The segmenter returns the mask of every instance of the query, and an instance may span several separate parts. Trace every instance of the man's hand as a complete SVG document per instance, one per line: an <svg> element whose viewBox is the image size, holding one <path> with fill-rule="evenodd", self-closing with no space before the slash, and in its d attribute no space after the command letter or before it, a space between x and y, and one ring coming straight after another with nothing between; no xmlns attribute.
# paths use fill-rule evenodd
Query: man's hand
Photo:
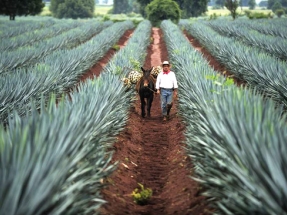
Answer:
<svg viewBox="0 0 287 215"><path fill-rule="evenodd" d="M158 88L157 93L158 94L160 94L160 90Z"/></svg>

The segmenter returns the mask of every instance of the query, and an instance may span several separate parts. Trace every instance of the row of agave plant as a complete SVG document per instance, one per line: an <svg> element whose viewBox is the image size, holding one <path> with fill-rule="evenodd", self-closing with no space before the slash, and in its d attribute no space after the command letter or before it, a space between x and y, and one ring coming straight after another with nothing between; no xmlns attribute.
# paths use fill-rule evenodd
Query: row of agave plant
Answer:
<svg viewBox="0 0 287 215"><path fill-rule="evenodd" d="M205 22L203 23L212 27L212 29L213 29L223 36L226 36L231 37L246 44L250 46L256 47L265 51L269 54L275 57L279 58L283 60L287 60L287 39L276 36L267 35L259 32L255 30L249 28L248 25L240 25L240 28L239 28L231 22L224 22L224 23L217 21L208 21L210 22ZM281 28L278 25L278 29ZM286 27L286 31L287 33L287 29Z"/></svg>
<svg viewBox="0 0 287 215"><path fill-rule="evenodd" d="M130 21L123 22L120 22L110 25L88 41L72 49L60 49L51 53L41 61L27 69L27 68L20 69L15 72L4 74L0 76L0 81L2 88L0 96L1 101L0 121L6 123L8 114L13 110L17 110L20 115L25 114L26 109L31 99L36 100L36 106L40 106L40 99L41 95L48 95L52 92L59 96L77 84L81 76L99 60L116 42L124 34L125 30L133 28L134 24Z"/></svg>
<svg viewBox="0 0 287 215"><path fill-rule="evenodd" d="M259 32L264 34L269 35L280 37L286 39L287 39L287 29L286 20L284 19L267 19L257 20L241 19L237 19L233 21L233 25L239 27L239 28L242 26L248 26L249 29L253 29Z"/></svg>
<svg viewBox="0 0 287 215"><path fill-rule="evenodd" d="M125 89L117 71L127 63L131 66L135 61L142 63L145 51L150 41L151 24L147 21L143 21L137 26L132 37L124 48L117 53L98 78L87 81L79 85L77 90L70 94L70 99L67 95L57 104L53 98L46 105L45 98L42 99L40 114L37 107L31 103L32 108L25 117L21 117L15 112L9 120L9 127L0 126L0 214L7 215L23 214L28 215L53 214L99 214L98 210L104 201L101 197L100 191L103 186L101 180L115 170L116 166L110 163L112 153L109 148L115 140L115 136L121 131L127 120L127 113L130 107L133 93ZM129 59L133 63L130 63L125 59Z"/></svg>
<svg viewBox="0 0 287 215"><path fill-rule="evenodd" d="M27 33L25 32L33 31L41 29L50 27L54 25L59 20L51 18L42 20L40 22L38 18L33 21L29 20L13 22L7 21L7 17L5 17L5 19L6 21L0 19L1 30L0 31L0 37L1 39L10 37L14 37L23 34ZM1 19L1 15L0 17Z"/></svg>
<svg viewBox="0 0 287 215"><path fill-rule="evenodd" d="M0 55L0 74L5 73L13 72L19 68L28 67L45 59L45 57L57 50L71 49L78 46L82 43L91 38L104 29L112 24L112 22L104 22L106 23L98 22L96 23L92 21L85 23L76 22L69 25L65 31L59 34L54 37L43 40L39 42L36 42L29 46L26 46L24 41L24 46L22 46L17 49L7 52L2 52ZM17 39L13 39L8 41L8 43L15 44L17 43Z"/></svg>
<svg viewBox="0 0 287 215"><path fill-rule="evenodd" d="M252 214L287 215L287 174L286 170L287 160L286 154L287 150L286 140L287 136L286 117L273 100L264 98L259 93L255 91L229 84L230 82L222 76L218 76L201 54L194 49L178 27L170 21L163 21L161 25L168 49L169 57L172 62L179 81L179 112L186 126L186 152L191 158L194 165L195 179L203 185L203 195L209 196L210 204L215 209L214 214L236 214L241 215Z"/></svg>
<svg viewBox="0 0 287 215"><path fill-rule="evenodd" d="M286 73L287 67L287 63L277 59L262 51L256 48L248 46L231 38L223 37L209 27L200 22L195 22L191 24L187 22L182 22L181 25L193 36L230 72L236 77L247 82L248 86L257 90L263 94L274 99L279 104L283 104L287 107L287 78Z"/></svg>
<svg viewBox="0 0 287 215"><path fill-rule="evenodd" d="M3 38L1 38L0 51L10 51L24 46L31 45L36 42L38 42L58 35L73 28L75 24L81 24L78 22L73 23L69 22L63 21L62 22L52 23L50 26L42 25L46 28L42 28L33 30L33 28L25 32L20 35L17 35L9 37L7 36ZM6 25L2 24L1 29L2 34L3 34L3 30L2 29L9 26L9 23L4 24ZM18 28L10 28L10 32L18 32Z"/></svg>

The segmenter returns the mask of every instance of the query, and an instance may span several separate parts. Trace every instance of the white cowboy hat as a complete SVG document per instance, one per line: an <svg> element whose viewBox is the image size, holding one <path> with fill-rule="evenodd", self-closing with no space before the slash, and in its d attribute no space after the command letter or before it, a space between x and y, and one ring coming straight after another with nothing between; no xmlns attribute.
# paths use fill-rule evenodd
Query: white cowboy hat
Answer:
<svg viewBox="0 0 287 215"><path fill-rule="evenodd" d="M170 65L168 61L163 61L162 65Z"/></svg>

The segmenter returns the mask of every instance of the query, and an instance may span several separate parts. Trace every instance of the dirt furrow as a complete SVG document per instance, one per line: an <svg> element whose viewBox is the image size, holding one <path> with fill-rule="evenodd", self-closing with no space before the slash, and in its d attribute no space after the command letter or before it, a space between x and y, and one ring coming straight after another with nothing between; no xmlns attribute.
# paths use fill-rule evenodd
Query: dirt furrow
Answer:
<svg viewBox="0 0 287 215"><path fill-rule="evenodd" d="M186 156L183 149L184 131L184 126L177 114L177 107L176 100L171 112L170 120L165 123L162 122L159 94L154 99L151 112L151 118L141 118L140 103L139 98L134 104L130 111L128 123L124 131L118 137L118 141L113 145L114 154L112 162L118 162L118 168L111 176L105 179L106 187L102 193L104 198L108 203L101 208L101 215L166 215L209 214L205 198L199 195L200 186L189 177L192 175L192 167L190 159ZM160 65L162 61L168 60L168 55L161 30L153 27L152 32L153 43L148 47L146 60L144 66L145 68ZM146 205L138 205L134 202L131 194L134 189L138 187L138 183L142 184L147 188L151 188L154 194Z"/></svg>

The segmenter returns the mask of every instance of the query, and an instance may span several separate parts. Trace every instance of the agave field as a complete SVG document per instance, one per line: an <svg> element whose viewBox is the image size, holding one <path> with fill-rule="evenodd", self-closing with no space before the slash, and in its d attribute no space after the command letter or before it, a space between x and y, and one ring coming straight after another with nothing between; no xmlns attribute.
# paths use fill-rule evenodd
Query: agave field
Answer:
<svg viewBox="0 0 287 215"><path fill-rule="evenodd" d="M227 80L221 77L209 78L215 74L198 53L186 41L178 27L169 23L164 25L169 29L166 36L171 58L176 62L179 76L185 90L181 92L182 96L179 100L180 104L180 112L186 122L187 128L186 132L188 152L193 159L198 181L207 187L205 194L211 198L223 214L286 214L287 180L286 161L286 117L285 113L286 107L286 62L275 57L271 52L266 51L266 47L260 48L255 44L246 43L246 39L230 38L230 34L219 33L213 29L217 22L206 23L200 22L189 24L185 19L180 24L192 35L222 64L236 77L246 81L248 88L238 88L233 85L226 84ZM277 25L277 28L282 28L282 22L274 20L262 22L261 28L267 28L271 25ZM251 33L254 23L246 20L238 23L245 26ZM266 43L265 36L257 38L262 44ZM250 34L245 37L255 38L257 34ZM230 30L234 22L229 22ZM178 43L173 39L168 38L178 38ZM266 29L259 32L269 32ZM222 24L222 28L229 25Z"/></svg>
<svg viewBox="0 0 287 215"><path fill-rule="evenodd" d="M242 19L231 21L222 19L211 21L199 21L181 20L177 25L168 20L163 21L159 28L153 28L147 19L136 25L130 21L115 22L95 20L58 20L50 18L35 19L12 22L0 20L0 86L0 215L113 214L167 214L238 214L287 215L287 128L286 124L287 88L287 37L287 21L279 19L255 21ZM140 105L136 92L126 88L121 80L130 70L159 65L164 60L170 60L179 83L179 89L170 121L162 124L159 96L155 97L151 119L140 118ZM244 87L234 85L233 80L213 69L203 56L186 37L191 36L236 79L245 83ZM151 188L153 195L146 205L137 205L130 196L138 183ZM109 57L99 76L81 81L103 57ZM132 31L123 46L112 55L108 52L115 47L128 31Z"/></svg>

